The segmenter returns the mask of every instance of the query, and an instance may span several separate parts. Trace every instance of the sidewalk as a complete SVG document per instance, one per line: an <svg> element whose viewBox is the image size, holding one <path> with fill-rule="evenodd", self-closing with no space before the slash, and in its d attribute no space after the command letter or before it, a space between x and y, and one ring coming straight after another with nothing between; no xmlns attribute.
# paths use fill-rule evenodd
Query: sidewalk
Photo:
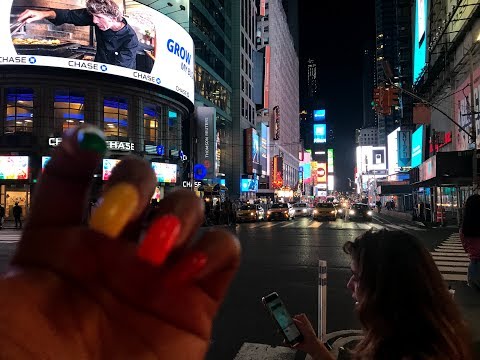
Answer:
<svg viewBox="0 0 480 360"><path fill-rule="evenodd" d="M387 218L396 219L402 220L407 222L411 222L421 226L424 226L430 228L435 228L439 227L451 229L458 229L458 225L454 224L443 225L426 222L418 221L413 220L413 216L411 211L405 212L398 211L394 210L387 210L384 207L379 215L376 211L374 215L381 217L383 216Z"/></svg>

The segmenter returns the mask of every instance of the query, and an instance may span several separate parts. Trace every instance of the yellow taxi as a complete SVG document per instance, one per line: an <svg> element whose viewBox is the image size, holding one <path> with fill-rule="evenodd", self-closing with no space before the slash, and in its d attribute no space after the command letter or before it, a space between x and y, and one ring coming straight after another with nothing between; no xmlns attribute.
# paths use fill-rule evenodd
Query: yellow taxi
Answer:
<svg viewBox="0 0 480 360"><path fill-rule="evenodd" d="M337 217L337 210L335 206L332 202L328 202L324 203L318 203L315 207L313 211L312 216L314 220L319 220L324 219L331 220L335 221Z"/></svg>

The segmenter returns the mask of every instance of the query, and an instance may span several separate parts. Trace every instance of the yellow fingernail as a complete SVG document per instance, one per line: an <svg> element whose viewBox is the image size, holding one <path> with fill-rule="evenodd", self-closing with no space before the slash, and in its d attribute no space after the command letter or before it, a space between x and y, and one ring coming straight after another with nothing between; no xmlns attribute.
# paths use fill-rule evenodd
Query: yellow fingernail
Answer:
<svg viewBox="0 0 480 360"><path fill-rule="evenodd" d="M115 238L121 233L137 209L139 202L139 195L137 190L133 185L125 183L120 183L112 187L106 192L100 205L93 213L90 222L90 228L105 235Z"/></svg>

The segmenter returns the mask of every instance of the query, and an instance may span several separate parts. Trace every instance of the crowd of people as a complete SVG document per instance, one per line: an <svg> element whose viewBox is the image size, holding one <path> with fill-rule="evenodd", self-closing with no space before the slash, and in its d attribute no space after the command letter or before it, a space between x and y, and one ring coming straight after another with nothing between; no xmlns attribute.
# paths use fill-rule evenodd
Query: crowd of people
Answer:
<svg viewBox="0 0 480 360"><path fill-rule="evenodd" d="M67 133L46 167L38 186L22 238L12 262L12 268L0 280L0 354L3 359L203 359L209 347L213 321L240 263L240 244L232 233L219 229L206 232L197 240L197 231L204 221L206 204L188 190L180 190L168 195L152 210L150 204L156 179L148 163L140 158L128 157L115 167L104 193L87 223L85 217L90 181L106 150L104 137L95 129L85 126ZM428 250L416 237L402 231L372 230L344 244L343 249L350 258L351 274L347 287L351 292L356 313L363 327L364 337L350 354L353 360L473 360L469 330ZM467 200L460 236L471 260L468 276L469 285L480 291L480 227L477 219L480 209L480 195L474 195ZM309 353L314 360L333 360L333 356L317 337L309 320L303 313L293 318L304 339L296 348Z"/></svg>

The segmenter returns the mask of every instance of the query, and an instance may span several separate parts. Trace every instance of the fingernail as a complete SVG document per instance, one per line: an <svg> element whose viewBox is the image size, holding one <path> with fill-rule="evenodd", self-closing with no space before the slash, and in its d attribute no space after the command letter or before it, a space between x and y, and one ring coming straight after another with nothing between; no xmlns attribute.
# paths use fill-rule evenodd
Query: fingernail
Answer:
<svg viewBox="0 0 480 360"><path fill-rule="evenodd" d="M153 265L158 266L162 264L175 244L181 229L181 223L177 216L171 215L165 215L155 220L148 230L139 248L137 253L139 257Z"/></svg>
<svg viewBox="0 0 480 360"><path fill-rule="evenodd" d="M133 185L125 183L120 183L110 188L104 195L100 205L93 213L90 222L90 228L105 235L112 237L117 237L122 231L130 220L132 216L137 210L139 202L139 195L137 190Z"/></svg>
<svg viewBox="0 0 480 360"><path fill-rule="evenodd" d="M101 130L97 128L88 126L88 127L80 129L77 134L77 141L80 148L84 150L91 151L95 152L101 155L105 155L107 148L105 138L105 136Z"/></svg>
<svg viewBox="0 0 480 360"><path fill-rule="evenodd" d="M180 284L183 284L191 280L199 273L204 269L208 262L208 257L204 252L196 251L186 256L174 269L173 273L166 281L166 287L173 287Z"/></svg>

